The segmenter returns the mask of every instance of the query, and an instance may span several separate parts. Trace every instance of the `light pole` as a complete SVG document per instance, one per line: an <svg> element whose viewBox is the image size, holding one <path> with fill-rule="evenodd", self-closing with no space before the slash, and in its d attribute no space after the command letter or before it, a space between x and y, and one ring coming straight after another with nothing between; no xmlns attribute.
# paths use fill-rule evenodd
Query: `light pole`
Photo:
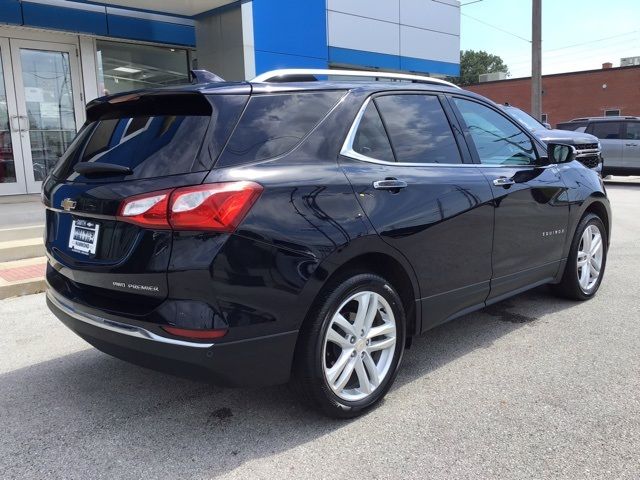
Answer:
<svg viewBox="0 0 640 480"><path fill-rule="evenodd" d="M542 116L542 90L541 67L541 4L542 0L532 0L532 60L531 103L531 115L535 118L540 121Z"/></svg>

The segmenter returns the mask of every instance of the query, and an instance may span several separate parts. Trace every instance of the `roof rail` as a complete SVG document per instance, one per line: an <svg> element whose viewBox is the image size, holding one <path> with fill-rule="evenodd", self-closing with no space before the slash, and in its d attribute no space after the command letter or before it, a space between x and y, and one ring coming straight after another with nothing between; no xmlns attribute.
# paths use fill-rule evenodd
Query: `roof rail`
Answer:
<svg viewBox="0 0 640 480"><path fill-rule="evenodd" d="M253 83L260 83L296 81L317 81L316 75L339 76L379 78L384 78L409 81L419 83L433 84L457 88L461 88L450 82L436 78L426 76L378 71L348 70L312 69L279 69L266 72L257 76L250 81Z"/></svg>

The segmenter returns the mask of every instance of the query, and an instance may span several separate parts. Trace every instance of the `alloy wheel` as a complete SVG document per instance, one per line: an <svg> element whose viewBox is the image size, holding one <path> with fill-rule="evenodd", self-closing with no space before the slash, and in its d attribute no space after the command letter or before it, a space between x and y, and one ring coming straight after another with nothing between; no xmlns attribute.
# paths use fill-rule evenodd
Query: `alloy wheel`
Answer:
<svg viewBox="0 0 640 480"><path fill-rule="evenodd" d="M577 260L577 272L579 284L584 293L588 293L595 287L600 276L604 250L602 234L597 226L592 224L587 226L582 235L578 249Z"/></svg>
<svg viewBox="0 0 640 480"><path fill-rule="evenodd" d="M352 295L341 304L331 319L325 334L323 349L323 368L325 379L333 392L343 400L352 401L362 400L372 394L383 382L388 374L393 361L396 347L396 323L394 314L389 304L382 295L369 291L363 291Z"/></svg>

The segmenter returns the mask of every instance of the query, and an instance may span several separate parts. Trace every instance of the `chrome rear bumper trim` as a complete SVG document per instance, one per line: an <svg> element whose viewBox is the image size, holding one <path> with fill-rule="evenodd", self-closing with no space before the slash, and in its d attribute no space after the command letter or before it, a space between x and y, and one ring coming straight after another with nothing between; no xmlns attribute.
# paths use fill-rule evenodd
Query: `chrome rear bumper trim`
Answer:
<svg viewBox="0 0 640 480"><path fill-rule="evenodd" d="M55 295L49 286L46 293L48 299L58 308L68 315L78 320L96 327L126 335L156 342L179 346L204 349L212 347L214 343L201 343L178 340L160 336L152 332L141 327L126 324L114 321L76 310L73 306L65 302Z"/></svg>

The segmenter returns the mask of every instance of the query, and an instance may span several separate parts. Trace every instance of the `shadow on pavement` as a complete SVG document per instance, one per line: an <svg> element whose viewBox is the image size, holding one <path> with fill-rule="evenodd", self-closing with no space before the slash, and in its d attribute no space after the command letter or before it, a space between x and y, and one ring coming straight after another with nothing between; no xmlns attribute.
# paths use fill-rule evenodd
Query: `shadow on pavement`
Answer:
<svg viewBox="0 0 640 480"><path fill-rule="evenodd" d="M3 430L0 441L0 478L42 476L94 478L99 474L108 477L165 478L215 476L225 473L251 460L294 448L349 425L349 422L326 419L301 407L286 386L261 389L224 389L176 378L121 362L92 349L83 351L0 375L0 424ZM571 307L574 303L553 298L542 288L448 323L415 340L412 348L406 352L404 363L394 388L399 388L425 376L442 366L477 349L489 348L494 341L520 328L532 328L532 323L547 314ZM390 400L379 408L394 408Z"/></svg>

